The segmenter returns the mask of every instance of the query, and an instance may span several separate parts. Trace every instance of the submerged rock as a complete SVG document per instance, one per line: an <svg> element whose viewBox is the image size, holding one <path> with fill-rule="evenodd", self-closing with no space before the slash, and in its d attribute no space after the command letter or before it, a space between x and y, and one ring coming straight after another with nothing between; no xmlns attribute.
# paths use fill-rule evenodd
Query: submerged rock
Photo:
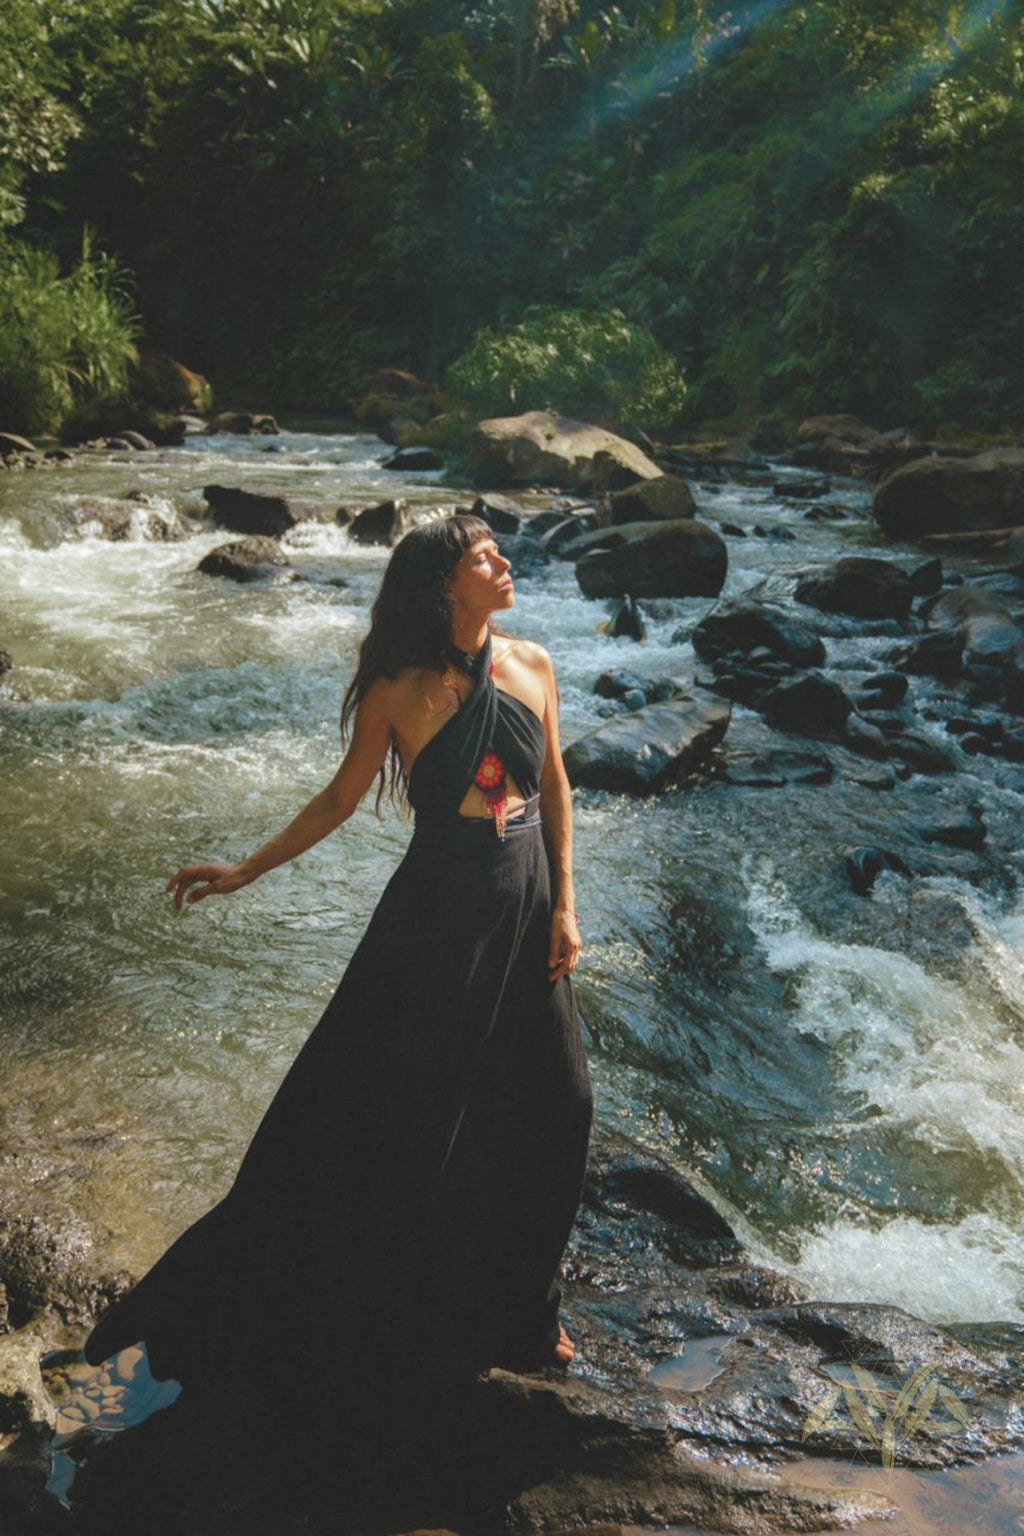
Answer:
<svg viewBox="0 0 1024 1536"><path fill-rule="evenodd" d="M252 582L279 574L282 568L289 568L290 563L274 539L263 536L254 537L218 546L207 554L198 565L197 570L207 575L223 577L239 582Z"/></svg>
<svg viewBox="0 0 1024 1536"><path fill-rule="evenodd" d="M581 592L588 597L632 596L637 597L717 596L724 582L728 563L727 547L719 534L702 523L687 519L674 519L662 522L645 522L598 530L575 542L576 573Z"/></svg>
<svg viewBox="0 0 1024 1536"><path fill-rule="evenodd" d="M709 694L696 691L620 716L571 743L563 757L571 785L644 795L657 792L702 766L727 729L730 717L729 705Z"/></svg>
<svg viewBox="0 0 1024 1536"><path fill-rule="evenodd" d="M476 485L493 488L509 485L552 485L576 489L615 489L639 479L658 478L662 472L638 447L609 431L549 412L533 411L516 417L494 418L478 423L469 446L469 470Z"/></svg>
<svg viewBox="0 0 1024 1536"><path fill-rule="evenodd" d="M159 542L176 542L186 539L198 531L198 525L175 509L150 504L145 498L127 498L123 499L91 497L81 500L59 515L64 537L77 538L95 537L117 542L137 538Z"/></svg>

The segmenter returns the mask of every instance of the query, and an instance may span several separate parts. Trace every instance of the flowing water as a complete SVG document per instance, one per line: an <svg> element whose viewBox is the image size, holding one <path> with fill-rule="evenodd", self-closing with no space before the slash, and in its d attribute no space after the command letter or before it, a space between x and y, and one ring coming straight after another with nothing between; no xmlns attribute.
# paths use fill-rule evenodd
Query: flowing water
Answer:
<svg viewBox="0 0 1024 1536"><path fill-rule="evenodd" d="M387 552L353 547L336 525L301 525L283 543L307 581L239 586L196 573L202 554L231 536L209 525L184 543L59 537L63 512L83 496L124 497L200 515L204 483L265 484L335 504L403 493L422 505L450 507L466 497L425 474L406 481L380 470L377 439L291 431L274 440L193 439L182 449L0 478L0 639L16 660L0 691L3 961L0 983L0 1112L4 1142L75 1147L74 1201L106 1230L110 1257L140 1269L224 1191L263 1108L331 993L411 832L394 811L375 818L371 796L338 834L240 894L176 914L163 885L184 862L237 859L284 825L333 772L339 758L338 711ZM881 792L850 782L759 791L712 781L649 801L576 794L577 867L586 952L576 989L590 1041L599 1116L669 1155L711 1193L761 1259L809 1282L823 1299L891 1301L929 1319L1024 1319L1024 902L1017 893L1022 780L1009 763L964 757L957 774ZM611 665L692 681L696 659L684 640L709 600L653 604L645 645L598 633L604 606L580 598L571 564L555 563L545 575L521 579L507 626L548 646L560 680L564 740L601 723L594 678ZM873 546L867 492L848 484L830 497L848 511L843 522L813 523L762 486L698 487L703 516L740 524L789 523L798 540L731 539L727 595L780 584L792 566ZM990 839L971 879L954 863L910 884L885 874L869 899L852 896L842 871L842 848L876 838L881 817L929 818L972 802L983 808ZM828 664L852 670L893 642L837 624ZM761 728L737 708L728 741Z"/></svg>

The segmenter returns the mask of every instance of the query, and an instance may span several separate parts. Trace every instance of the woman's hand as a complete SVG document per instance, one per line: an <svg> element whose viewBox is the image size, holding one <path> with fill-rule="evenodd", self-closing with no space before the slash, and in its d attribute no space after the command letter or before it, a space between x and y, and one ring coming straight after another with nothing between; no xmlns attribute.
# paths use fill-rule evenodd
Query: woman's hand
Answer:
<svg viewBox="0 0 1024 1536"><path fill-rule="evenodd" d="M549 970L549 981L553 983L566 974L576 969L582 946L576 915L572 910L556 907L552 915L548 964Z"/></svg>
<svg viewBox="0 0 1024 1536"><path fill-rule="evenodd" d="M183 868L168 881L166 891L174 891L174 906L180 911L186 893L191 886L206 882L186 897L189 905L211 895L227 895L247 885L252 877L245 873L241 864L222 865L218 864L202 864Z"/></svg>

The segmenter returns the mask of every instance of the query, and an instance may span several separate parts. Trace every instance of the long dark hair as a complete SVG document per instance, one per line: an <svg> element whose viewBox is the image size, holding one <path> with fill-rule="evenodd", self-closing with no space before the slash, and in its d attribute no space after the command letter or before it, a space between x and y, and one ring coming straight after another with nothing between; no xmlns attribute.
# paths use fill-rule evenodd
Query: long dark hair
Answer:
<svg viewBox="0 0 1024 1536"><path fill-rule="evenodd" d="M343 744L347 743L353 715L374 681L382 675L394 679L406 666L443 673L450 661L446 651L451 643L451 619L445 590L457 564L475 543L495 537L489 525L476 515L458 513L436 518L413 529L400 540L389 559L371 614L370 628L361 645L355 675L343 699L340 724ZM392 801L405 801L405 772L393 735L388 756L381 768L376 803L378 814L385 789Z"/></svg>

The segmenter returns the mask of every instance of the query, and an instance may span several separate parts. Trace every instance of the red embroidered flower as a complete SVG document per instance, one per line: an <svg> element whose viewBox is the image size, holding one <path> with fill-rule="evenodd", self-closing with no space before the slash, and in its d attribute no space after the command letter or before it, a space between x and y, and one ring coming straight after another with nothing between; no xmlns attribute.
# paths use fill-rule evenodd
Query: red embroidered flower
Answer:
<svg viewBox="0 0 1024 1536"><path fill-rule="evenodd" d="M486 793L495 791L503 784L506 774L505 766L498 754L492 751L486 752L474 777L474 783Z"/></svg>

